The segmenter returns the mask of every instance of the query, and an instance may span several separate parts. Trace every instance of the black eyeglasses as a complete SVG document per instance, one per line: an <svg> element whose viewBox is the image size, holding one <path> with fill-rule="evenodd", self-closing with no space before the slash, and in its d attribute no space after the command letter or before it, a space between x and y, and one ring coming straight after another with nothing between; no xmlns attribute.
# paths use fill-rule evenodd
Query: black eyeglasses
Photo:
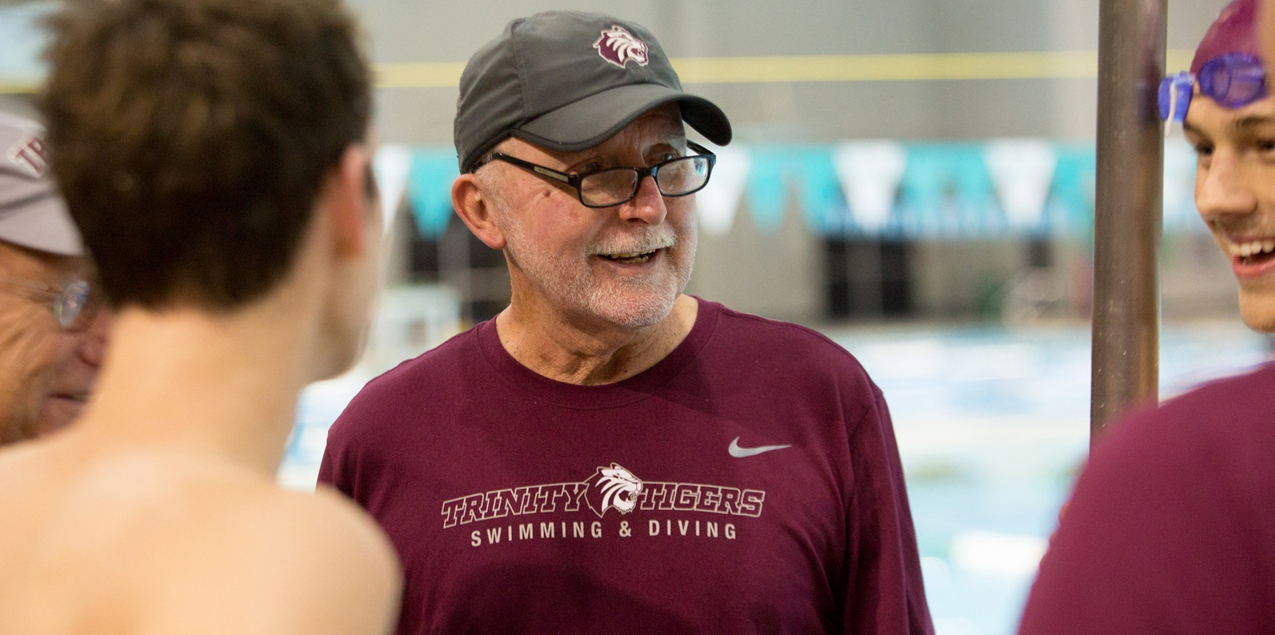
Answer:
<svg viewBox="0 0 1275 635"><path fill-rule="evenodd" d="M101 302L93 286L86 280L78 278L69 278L59 289L40 282L18 279L0 278L0 284L39 294L52 300L52 308L57 324L63 329L69 331L81 331L89 326L101 307Z"/></svg>
<svg viewBox="0 0 1275 635"><path fill-rule="evenodd" d="M648 175L654 178L659 191L663 196L672 197L686 196L704 188L708 183L716 157L712 152L692 142L688 142L688 146L699 154L671 159L645 168L624 167L603 169L579 174L569 174L501 153L494 153L486 160L476 166L475 170L494 160L500 160L542 176L574 187L581 203L589 208L603 208L623 204L635 198L642 180Z"/></svg>

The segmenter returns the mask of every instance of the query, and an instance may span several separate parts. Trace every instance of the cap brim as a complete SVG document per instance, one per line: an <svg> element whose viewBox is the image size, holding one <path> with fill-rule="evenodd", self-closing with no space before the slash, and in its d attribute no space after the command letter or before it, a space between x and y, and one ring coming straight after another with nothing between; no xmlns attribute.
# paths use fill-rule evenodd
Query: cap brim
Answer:
<svg viewBox="0 0 1275 635"><path fill-rule="evenodd" d="M0 213L0 240L28 248L68 256L82 256L85 252L80 236L61 199L55 194L51 193L40 200L24 204L20 210Z"/></svg>
<svg viewBox="0 0 1275 635"><path fill-rule="evenodd" d="M649 110L668 103L678 103L684 121L714 144L724 146L730 142L732 135L730 123L723 111L706 99L656 84L635 84L614 88L577 101L540 116L511 131L513 135L538 145L561 151L572 152L586 149L597 145L613 136Z"/></svg>

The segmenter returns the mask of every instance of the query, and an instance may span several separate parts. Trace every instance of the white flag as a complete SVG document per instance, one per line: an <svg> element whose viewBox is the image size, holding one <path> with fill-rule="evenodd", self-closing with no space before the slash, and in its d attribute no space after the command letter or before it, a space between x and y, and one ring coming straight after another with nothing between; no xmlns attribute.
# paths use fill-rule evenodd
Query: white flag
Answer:
<svg viewBox="0 0 1275 635"><path fill-rule="evenodd" d="M751 167L751 154L747 149L738 145L716 148L717 158L708 185L696 195L696 206L700 225L706 235L717 237L726 235L732 227L734 218L739 207Z"/></svg>
<svg viewBox="0 0 1275 635"><path fill-rule="evenodd" d="M401 205L412 163L412 152L408 146L387 144L379 148L373 161L373 169L379 190L382 214L387 234L394 221L394 216Z"/></svg>
<svg viewBox="0 0 1275 635"><path fill-rule="evenodd" d="M906 148L900 143L891 141L844 142L833 149L833 162L852 216L863 230L870 233L879 231L886 225L894 205L896 192L907 163Z"/></svg>
<svg viewBox="0 0 1275 635"><path fill-rule="evenodd" d="M1057 154L1051 143L1038 139L1006 139L991 141L984 149L984 158L995 189L1011 228L1037 227L1041 221L1057 163Z"/></svg>

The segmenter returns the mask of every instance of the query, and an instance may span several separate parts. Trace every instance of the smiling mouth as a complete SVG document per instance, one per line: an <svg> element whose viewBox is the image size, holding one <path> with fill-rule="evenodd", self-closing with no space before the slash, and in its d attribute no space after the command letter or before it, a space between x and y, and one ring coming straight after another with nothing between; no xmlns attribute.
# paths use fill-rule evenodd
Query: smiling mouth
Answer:
<svg viewBox="0 0 1275 635"><path fill-rule="evenodd" d="M1275 238L1265 240L1255 240L1243 242L1232 242L1227 245L1227 251L1230 256L1237 259L1242 265L1255 265L1265 263L1275 259Z"/></svg>
<svg viewBox="0 0 1275 635"><path fill-rule="evenodd" d="M614 262L631 265L642 264L648 262L657 254L659 250L640 253L627 253L605 254L598 254L602 258Z"/></svg>

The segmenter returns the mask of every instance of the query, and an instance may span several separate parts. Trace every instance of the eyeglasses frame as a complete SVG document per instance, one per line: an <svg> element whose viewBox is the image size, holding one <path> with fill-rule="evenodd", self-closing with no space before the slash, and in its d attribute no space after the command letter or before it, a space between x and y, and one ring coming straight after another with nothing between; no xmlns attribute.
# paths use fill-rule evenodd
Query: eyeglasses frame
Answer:
<svg viewBox="0 0 1275 635"><path fill-rule="evenodd" d="M0 284L45 294L53 298L52 309L57 325L65 331L76 332L86 329L100 308L100 302L95 291L96 286L88 280L78 277L70 277L58 288L42 282L23 279L0 277ZM73 297L67 292L81 285L85 288L80 299L84 304L76 314L68 319L66 307Z"/></svg>
<svg viewBox="0 0 1275 635"><path fill-rule="evenodd" d="M494 160L500 160L538 175L570 186L574 189L581 204L591 209L603 209L624 204L636 198L642 182L648 175L655 179L656 185L662 196L675 197L687 196L703 189L709 183L716 159L716 155L701 145L688 141L688 147L698 153L671 159L644 168L626 167L606 168L583 173L573 174L567 173L501 153L493 153L474 167L474 172ZM591 204L583 200L583 194L580 186L584 179L606 172L619 170L635 171L638 176L634 183L633 191L628 197L617 202L600 205ZM678 194L667 194L660 188L657 174L662 167L675 162L704 157L708 162L708 175L700 186L690 191Z"/></svg>

